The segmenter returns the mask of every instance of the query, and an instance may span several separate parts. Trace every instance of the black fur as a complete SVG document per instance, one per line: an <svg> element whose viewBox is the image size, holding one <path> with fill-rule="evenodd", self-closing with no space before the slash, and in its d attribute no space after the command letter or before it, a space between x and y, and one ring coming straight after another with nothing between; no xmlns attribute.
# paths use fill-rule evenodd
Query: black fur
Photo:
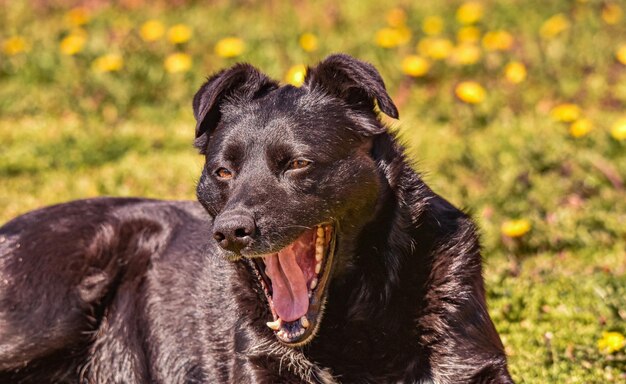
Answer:
<svg viewBox="0 0 626 384"><path fill-rule="evenodd" d="M199 203L106 198L78 201L37 210L10 221L0 229L0 383L511 383L501 342L487 312L477 231L470 218L429 189L409 164L401 148L378 120L376 109L392 117L399 116L378 72L370 65L344 55L333 55L309 70L303 87L280 86L249 65L237 65L210 78L195 95L196 145L207 158L197 189ZM317 334L309 344L295 348L281 344L264 323L272 319L258 282L245 258L277 250L297 239L303 228L330 221L337 223L337 248L323 317ZM217 245L214 223L237 220L232 217L252 218L254 227L239 250L224 250ZM288 166L295 159L305 159L311 163L300 170ZM226 168L233 177L221 179L215 171Z"/></svg>

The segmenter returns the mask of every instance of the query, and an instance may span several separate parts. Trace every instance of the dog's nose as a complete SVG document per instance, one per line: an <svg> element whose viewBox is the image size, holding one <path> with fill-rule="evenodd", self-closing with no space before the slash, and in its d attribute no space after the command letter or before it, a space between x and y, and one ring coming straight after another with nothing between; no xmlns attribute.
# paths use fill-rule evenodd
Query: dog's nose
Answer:
<svg viewBox="0 0 626 384"><path fill-rule="evenodd" d="M252 241L252 237L255 233L256 227L254 220L250 215L236 213L225 216L219 215L214 224L214 238L222 248L233 252L238 253Z"/></svg>

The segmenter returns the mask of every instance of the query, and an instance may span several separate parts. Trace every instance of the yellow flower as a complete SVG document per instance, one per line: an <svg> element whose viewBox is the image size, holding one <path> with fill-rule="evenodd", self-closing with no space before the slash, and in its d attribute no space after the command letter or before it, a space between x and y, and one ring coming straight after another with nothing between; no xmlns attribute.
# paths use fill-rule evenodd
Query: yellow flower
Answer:
<svg viewBox="0 0 626 384"><path fill-rule="evenodd" d="M450 56L452 52L453 48L453 43L449 40L444 38L432 37L426 37L419 41L417 48L418 51L421 55L429 57L435 60L442 60Z"/></svg>
<svg viewBox="0 0 626 384"><path fill-rule="evenodd" d="M305 33L300 36L299 40L299 44L302 49L307 52L313 52L317 50L318 48L318 40L316 36L314 34L310 33Z"/></svg>
<svg viewBox="0 0 626 384"><path fill-rule="evenodd" d="M175 53L169 55L164 62L164 66L167 72L172 73L186 72L191 68L192 64L192 60L190 55L183 53Z"/></svg>
<svg viewBox="0 0 626 384"><path fill-rule="evenodd" d="M82 30L78 30L73 32L69 35L64 38L60 43L60 49L63 54L68 55L74 55L82 51L87 39L86 33Z"/></svg>
<svg viewBox="0 0 626 384"><path fill-rule="evenodd" d="M531 228L531 224L529 220L525 219L520 219L516 220L508 220L502 223L501 228L501 233L505 236L509 237L514 238L520 237L529 232Z"/></svg>
<svg viewBox="0 0 626 384"><path fill-rule="evenodd" d="M459 29L457 33L457 41L460 43L477 43L480 39L480 31L477 27L471 26L466 26Z"/></svg>
<svg viewBox="0 0 626 384"><path fill-rule="evenodd" d="M582 137L588 134L592 130L593 126L592 122L589 119L583 118L577 120L571 124L569 129L570 135L576 138Z"/></svg>
<svg viewBox="0 0 626 384"><path fill-rule="evenodd" d="M215 53L219 56L225 58L230 58L238 56L242 54L245 49L245 44L243 40L239 38L235 37L228 37L219 40L216 44L215 49Z"/></svg>
<svg viewBox="0 0 626 384"><path fill-rule="evenodd" d="M92 62L92 67L94 71L99 72L108 72L119 71L123 66L123 59L121 55L117 54L107 54L102 56L101 56L96 59Z"/></svg>
<svg viewBox="0 0 626 384"><path fill-rule="evenodd" d="M89 12L86 8L82 7L75 7L68 11L65 16L66 21L69 26L74 27L78 27L84 25L89 21L90 17Z"/></svg>
<svg viewBox="0 0 626 384"><path fill-rule="evenodd" d="M163 36L165 32L165 28L162 22L155 19L145 21L142 25L139 32L141 37L144 41L150 42L158 40Z"/></svg>
<svg viewBox="0 0 626 384"><path fill-rule="evenodd" d="M170 43L175 44L181 44L189 41L192 36L193 32L189 27L183 24L178 24L169 28L168 33L168 39Z"/></svg>
<svg viewBox="0 0 626 384"><path fill-rule="evenodd" d="M619 119L612 125L611 132L611 136L615 139L619 141L623 141L626 140L626 117L623 117Z"/></svg>
<svg viewBox="0 0 626 384"><path fill-rule="evenodd" d="M605 23L610 25L614 25L620 22L623 16L623 10L618 4L614 3L608 3L603 7L601 16Z"/></svg>
<svg viewBox="0 0 626 384"><path fill-rule="evenodd" d="M540 36L546 39L550 39L555 37L570 27L570 22L564 14L560 13L551 17L543 23L540 29Z"/></svg>
<svg viewBox="0 0 626 384"><path fill-rule="evenodd" d="M425 75L429 71L430 67L429 61L424 58L420 56L414 55L409 55L403 59L401 64L402 68L402 72L410 76L415 77L420 77Z"/></svg>
<svg viewBox="0 0 626 384"><path fill-rule="evenodd" d="M386 20L389 26L394 27L400 27L405 25L407 17L406 12L402 8L396 7L398 8L393 8L387 12L386 16Z"/></svg>
<svg viewBox="0 0 626 384"><path fill-rule="evenodd" d="M516 61L512 61L506 65L504 71L506 80L511 83L516 84L520 83L520 82L524 81L527 75L527 71L525 66L523 63Z"/></svg>
<svg viewBox="0 0 626 384"><path fill-rule="evenodd" d="M625 65L626 65L626 44L624 44L620 46L616 52L616 57L619 62Z"/></svg>
<svg viewBox="0 0 626 384"><path fill-rule="evenodd" d="M622 349L626 345L626 341L625 336L618 332L610 332L602 331L602 338L598 340L598 349L602 352L608 354L613 353Z"/></svg>
<svg viewBox="0 0 626 384"><path fill-rule="evenodd" d="M451 63L459 65L471 65L476 63L480 60L482 53L479 47L473 44L469 43L457 45L453 50L451 56Z"/></svg>
<svg viewBox="0 0 626 384"><path fill-rule="evenodd" d="M482 4L476 1L469 1L464 3L457 9L456 16L456 20L462 24L474 24L482 18L484 8Z"/></svg>
<svg viewBox="0 0 626 384"><path fill-rule="evenodd" d="M580 107L575 104L569 103L565 103L558 105L553 108L550 113L553 120L561 122L572 122L576 120L580 117L582 111L581 111Z"/></svg>
<svg viewBox="0 0 626 384"><path fill-rule="evenodd" d="M2 51L9 56L13 56L26 51L28 48L27 43L25 39L19 36L14 36L8 38L3 41L2 47Z"/></svg>
<svg viewBox="0 0 626 384"><path fill-rule="evenodd" d="M514 41L513 36L509 32L502 30L498 30L496 31L491 31L486 33L483 37L482 43L486 50L491 51L505 51L511 49Z"/></svg>
<svg viewBox="0 0 626 384"><path fill-rule="evenodd" d="M455 93L458 98L462 101L466 103L473 104L477 104L483 101L486 96L486 92L484 88L478 83L474 81L465 81L458 84L455 89Z"/></svg>
<svg viewBox="0 0 626 384"><path fill-rule="evenodd" d="M384 28L380 29L376 32L375 41L376 45L385 48L391 48L406 44L410 41L411 34L409 29L405 27L401 27L399 28Z"/></svg>
<svg viewBox="0 0 626 384"><path fill-rule="evenodd" d="M285 81L288 83L297 87L300 87L303 83L305 79L306 75L307 68L302 64L298 64L291 67L288 71L285 76Z"/></svg>
<svg viewBox="0 0 626 384"><path fill-rule="evenodd" d="M426 34L431 36L438 35L443 31L444 26L444 22L442 18L438 16L430 16L425 18L422 24L422 29Z"/></svg>

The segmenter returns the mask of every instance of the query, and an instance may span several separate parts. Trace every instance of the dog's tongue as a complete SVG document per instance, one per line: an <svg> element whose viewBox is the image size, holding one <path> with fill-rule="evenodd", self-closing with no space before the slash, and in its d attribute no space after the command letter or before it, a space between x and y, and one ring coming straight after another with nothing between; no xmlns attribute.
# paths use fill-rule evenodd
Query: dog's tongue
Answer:
<svg viewBox="0 0 626 384"><path fill-rule="evenodd" d="M276 254L269 255L264 257L264 261L266 265L265 273L271 279L272 289L272 299L274 308L279 317L284 321L293 321L299 319L307 313L309 305L308 291L305 277L303 272L297 261L297 253L304 251L302 248L306 247L304 239L301 238L292 245L282 250Z"/></svg>

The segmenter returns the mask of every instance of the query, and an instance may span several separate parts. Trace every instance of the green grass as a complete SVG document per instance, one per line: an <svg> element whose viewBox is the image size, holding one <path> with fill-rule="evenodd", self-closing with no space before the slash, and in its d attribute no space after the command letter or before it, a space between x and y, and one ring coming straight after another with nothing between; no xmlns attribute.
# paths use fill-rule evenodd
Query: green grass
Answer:
<svg viewBox="0 0 626 384"><path fill-rule="evenodd" d="M517 383L602 383L626 381L626 349L608 355L597 348L603 331L626 333L626 143L610 133L615 122L626 115L626 66L616 59L616 50L626 42L626 4L616 1L483 1L484 15L476 25L480 31L507 30L514 43L504 51L489 51L478 42L482 56L476 63L463 66L433 59L427 75L414 79L402 73L402 58L416 53L416 44L425 37L420 26L426 17L436 15L445 20L441 36L454 42L460 26L454 16L460 2L384 2L349 0L342 2L272 2L266 6L218 1L207 7L192 3L174 7L139 2L137 9L106 6L90 9L90 21L82 27L88 36L84 48L74 56L61 55L58 44L74 29L66 21L67 8L7 1L0 15L0 190L0 222L42 205L100 195L194 199L194 186L203 162L192 147L194 126L190 98L208 74L239 61L248 61L281 80L293 64L313 64L331 52L344 51L377 65L400 109L401 121L392 123L429 184L440 194L472 213L481 228L491 313L510 356L510 369ZM393 48L381 48L374 43L377 30L387 25L385 14L395 6L404 9L411 41ZM173 45L164 37L148 44L137 33L142 23L151 18L160 19L167 27L182 22L194 32L189 42ZM569 124L553 120L550 110L565 101L577 104L594 129L578 139L569 134ZM466 80L478 81L486 90L486 98L476 106L464 103L454 96L455 85ZM234 58L219 58L213 49L219 38L236 35L247 44L243 54ZM194 65L187 71L169 74L163 67L164 58L175 52L189 53ZM120 53L125 63L119 71L99 73L92 68L93 59L108 53ZM570 26L552 39L541 38L539 31L546 20L561 12ZM517 239L501 234L502 222L518 218L529 220L532 230ZM529 71L526 79L517 85L506 81L502 72L509 61L521 61ZM298 36L309 31L319 38L319 49L308 53L298 45ZM16 35L27 41L27 50L10 56L4 42ZM625 14L616 25L605 22L608 4L619 5Z"/></svg>

